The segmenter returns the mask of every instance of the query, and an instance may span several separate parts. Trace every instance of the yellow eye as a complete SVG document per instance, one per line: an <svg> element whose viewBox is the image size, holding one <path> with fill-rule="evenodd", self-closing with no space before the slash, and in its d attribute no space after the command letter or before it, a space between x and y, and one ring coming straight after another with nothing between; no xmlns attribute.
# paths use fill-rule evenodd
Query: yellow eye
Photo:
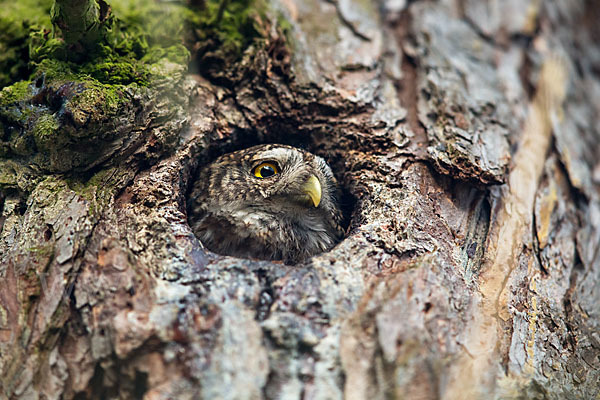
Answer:
<svg viewBox="0 0 600 400"><path fill-rule="evenodd" d="M258 165L258 166L254 168L254 175L259 178L267 178L275 175L279 173L279 172L276 165L272 163L268 162L265 162Z"/></svg>

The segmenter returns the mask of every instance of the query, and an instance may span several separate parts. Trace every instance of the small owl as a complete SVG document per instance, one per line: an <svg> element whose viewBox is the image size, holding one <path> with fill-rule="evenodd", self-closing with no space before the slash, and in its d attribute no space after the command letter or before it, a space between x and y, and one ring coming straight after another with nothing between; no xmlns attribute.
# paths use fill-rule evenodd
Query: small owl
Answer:
<svg viewBox="0 0 600 400"><path fill-rule="evenodd" d="M310 256L330 249L344 236L341 224L342 216L337 202L339 198L337 184L330 168L322 158L296 148L283 145L268 144L256 146L224 155L200 170L194 182L188 205L188 218L194 233L209 250L224 255L272 260L282 260L287 263L296 263Z"/></svg>

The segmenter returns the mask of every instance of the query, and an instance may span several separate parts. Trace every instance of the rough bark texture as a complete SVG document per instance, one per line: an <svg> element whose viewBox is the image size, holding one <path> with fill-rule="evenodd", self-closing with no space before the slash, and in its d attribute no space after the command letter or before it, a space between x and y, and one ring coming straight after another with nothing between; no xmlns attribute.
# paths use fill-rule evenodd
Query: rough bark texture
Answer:
<svg viewBox="0 0 600 400"><path fill-rule="evenodd" d="M0 223L0 398L291 399L490 399L592 399L600 394L600 63L599 4L591 1L429 1L273 0L256 23L262 39L252 42L234 64L206 43L199 54L198 75L182 75L130 96L130 108L111 109L99 120L77 124L76 111L65 124L62 146L44 146L43 137L17 123L24 135L3 137L12 152L1 153ZM197 168L222 153L261 142L277 142L302 146L328 159L344 187L348 237L331 251L297 266L219 256L205 251L188 227L185 214L186 192ZM18 140L29 133L38 151L17 153ZM53 105L49 93L68 97L82 91L45 88L44 102Z"/></svg>

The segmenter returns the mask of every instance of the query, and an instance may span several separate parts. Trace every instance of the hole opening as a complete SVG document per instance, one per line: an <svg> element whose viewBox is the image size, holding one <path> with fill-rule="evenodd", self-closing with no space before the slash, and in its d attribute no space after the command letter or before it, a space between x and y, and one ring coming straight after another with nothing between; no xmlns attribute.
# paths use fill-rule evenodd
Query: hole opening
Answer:
<svg viewBox="0 0 600 400"><path fill-rule="evenodd" d="M323 145L323 134L314 132L297 130L293 123L271 123L265 131L235 129L225 140L211 142L204 151L199 154L197 163L190 168L186 191L185 206L188 213L188 224L193 225L190 221L190 199L197 173L203 168L213 162L222 155L262 144L280 144L295 147L321 157L328 163L336 179L339 191L337 200L342 216L341 226L343 231L343 237L336 244L344 240L349 235L349 229L352 225L353 214L358 200L351 192L349 186L349 181L346 176L344 154L346 150L332 151ZM328 252L317 253L313 256Z"/></svg>

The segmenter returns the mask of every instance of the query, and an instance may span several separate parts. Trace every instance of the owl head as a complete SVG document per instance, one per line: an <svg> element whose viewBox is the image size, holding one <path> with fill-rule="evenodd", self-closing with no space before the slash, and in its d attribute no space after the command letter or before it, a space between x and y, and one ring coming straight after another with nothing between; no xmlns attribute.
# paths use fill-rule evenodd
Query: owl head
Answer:
<svg viewBox="0 0 600 400"><path fill-rule="evenodd" d="M332 171L323 159L303 150L288 146L269 144L256 146L224 155L200 170L193 185L188 208L188 219L195 234L208 249L221 254L273 260L283 260L292 264L333 247L342 237L341 214L338 204L339 192Z"/></svg>

